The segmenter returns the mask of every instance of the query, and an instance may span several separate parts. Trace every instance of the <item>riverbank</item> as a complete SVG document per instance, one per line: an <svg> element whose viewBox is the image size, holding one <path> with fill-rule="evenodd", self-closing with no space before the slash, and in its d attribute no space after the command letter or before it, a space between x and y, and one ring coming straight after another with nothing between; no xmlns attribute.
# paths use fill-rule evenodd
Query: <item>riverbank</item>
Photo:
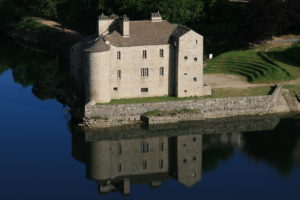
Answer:
<svg viewBox="0 0 300 200"><path fill-rule="evenodd" d="M132 124L159 124L176 123L184 121L194 121L217 118L222 118L247 115L261 115L282 113L299 112L300 110L300 106L298 102L292 94L288 90L284 89L278 84L272 93L273 94L267 95L255 96L237 97L202 99L180 101L148 103L126 104L104 105L89 103L85 106L84 117L85 115L83 126L88 129L103 128L114 127ZM164 115L160 113L168 113Z"/></svg>
<svg viewBox="0 0 300 200"><path fill-rule="evenodd" d="M24 42L24 43L39 47L43 49L47 49L49 51L54 52L65 58L69 59L69 50L70 46L83 37L81 34L73 30L67 29L65 28L57 22L41 18L31 17L26 17L16 24L11 28L0 28L0 32L5 35L13 39Z"/></svg>

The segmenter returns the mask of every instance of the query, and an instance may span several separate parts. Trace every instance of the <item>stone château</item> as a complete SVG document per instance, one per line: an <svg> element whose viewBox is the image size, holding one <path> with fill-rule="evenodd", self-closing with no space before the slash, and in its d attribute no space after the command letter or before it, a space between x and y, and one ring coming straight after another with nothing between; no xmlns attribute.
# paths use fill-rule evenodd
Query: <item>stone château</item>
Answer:
<svg viewBox="0 0 300 200"><path fill-rule="evenodd" d="M113 99L130 98L138 98L160 96L174 96L178 97L199 96L205 95L210 93L210 88L203 85L203 36L190 29L180 25L170 23L162 19L160 13L152 13L151 20L141 21L130 21L127 16L121 17L114 15L109 16L100 15L98 21L98 34L90 36L72 46L70 54L71 56L71 69L72 75L76 83L85 93L86 102L103 103L109 102Z"/></svg>

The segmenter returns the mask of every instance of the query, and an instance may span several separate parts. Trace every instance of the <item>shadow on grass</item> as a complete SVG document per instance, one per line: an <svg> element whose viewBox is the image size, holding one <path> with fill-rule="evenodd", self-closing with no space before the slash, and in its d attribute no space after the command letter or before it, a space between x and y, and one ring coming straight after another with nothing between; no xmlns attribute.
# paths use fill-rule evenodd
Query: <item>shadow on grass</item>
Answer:
<svg viewBox="0 0 300 200"><path fill-rule="evenodd" d="M267 52L266 54L273 59L286 64L300 68L300 44L296 44L298 45L295 45L290 48L286 49L282 51L278 50L278 51Z"/></svg>

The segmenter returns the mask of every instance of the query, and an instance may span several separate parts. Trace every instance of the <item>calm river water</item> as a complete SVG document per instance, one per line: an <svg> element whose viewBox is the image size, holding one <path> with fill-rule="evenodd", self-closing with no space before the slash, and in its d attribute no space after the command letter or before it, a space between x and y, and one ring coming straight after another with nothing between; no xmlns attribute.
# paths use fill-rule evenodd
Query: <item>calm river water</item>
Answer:
<svg viewBox="0 0 300 200"><path fill-rule="evenodd" d="M84 132L70 124L71 117L68 112L70 101L69 97L67 69L62 67L62 62L57 57L25 46L6 39L1 39L0 54L0 132L2 137L0 141L0 200L17 199L118 199L290 199L300 199L300 117L278 117L274 116L239 118L203 122L183 123L176 125L153 127L134 127L104 131Z"/></svg>

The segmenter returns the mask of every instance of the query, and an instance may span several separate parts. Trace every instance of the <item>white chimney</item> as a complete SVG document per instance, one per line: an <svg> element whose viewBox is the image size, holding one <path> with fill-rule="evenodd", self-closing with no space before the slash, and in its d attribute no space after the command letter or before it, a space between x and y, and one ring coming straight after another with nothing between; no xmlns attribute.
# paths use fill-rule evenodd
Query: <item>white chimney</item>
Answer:
<svg viewBox="0 0 300 200"><path fill-rule="evenodd" d="M117 15L112 14L111 16L107 16L102 13L98 18L98 35L105 35L109 34L109 32L110 28L115 21L115 20L119 18Z"/></svg>
<svg viewBox="0 0 300 200"><path fill-rule="evenodd" d="M120 27L123 37L130 37L130 24L129 19L125 14L121 22L120 23Z"/></svg>
<svg viewBox="0 0 300 200"><path fill-rule="evenodd" d="M159 10L157 13L152 13L151 17L151 21L154 22L162 22L162 17L160 13L159 14Z"/></svg>

